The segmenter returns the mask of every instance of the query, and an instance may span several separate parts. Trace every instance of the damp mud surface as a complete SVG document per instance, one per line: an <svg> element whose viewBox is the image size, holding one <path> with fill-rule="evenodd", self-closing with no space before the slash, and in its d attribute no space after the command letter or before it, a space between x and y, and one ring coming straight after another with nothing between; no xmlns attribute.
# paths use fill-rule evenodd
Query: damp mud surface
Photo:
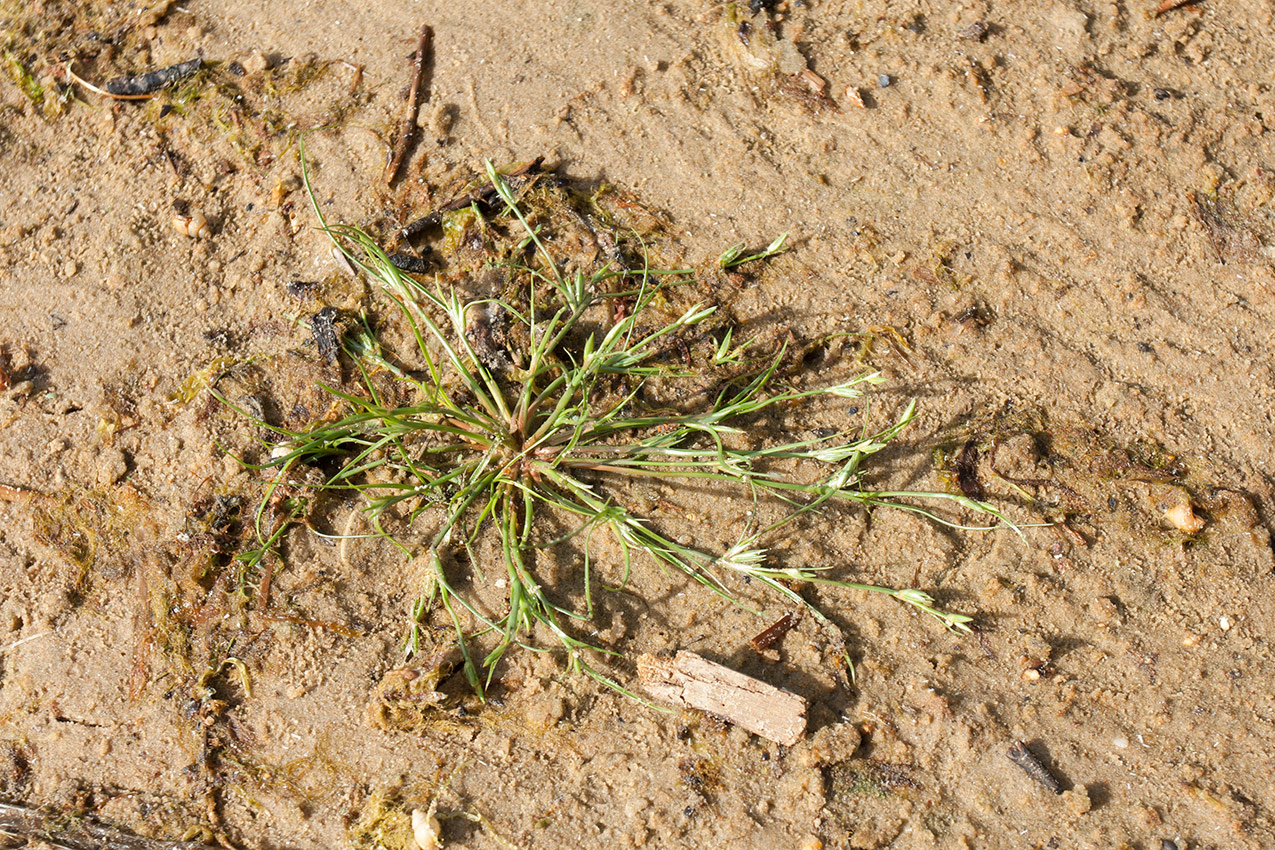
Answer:
<svg viewBox="0 0 1275 850"><path fill-rule="evenodd" d="M434 813L444 847L1259 848L1275 846L1274 552L1275 248L1275 11L1265 2L980 2L342 3L44 3L0 5L0 790L0 803L41 810L42 835L2 821L15 842L52 842L88 822L143 838L250 848L413 847L412 812ZM941 492L994 505L1019 531L951 503L934 509L958 529L901 510L830 504L767 541L772 562L864 584L921 589L975 627L965 635L884 596L806 582L791 587L829 616L846 645L781 598L741 586L739 604L638 556L623 590L594 589L594 616L577 634L616 653L589 662L633 690L638 656L684 649L808 699L808 732L787 748L695 711L664 712L570 670L566 653L513 649L500 660L481 702L457 670L447 612L416 610L429 512L388 517L395 540L372 534L358 492L327 490L318 466L276 481L267 465L278 434L337 418L361 382L349 335L363 327L401 356L413 339L384 293L343 267L317 220L357 225L470 298L493 297L491 221L503 211L484 186L484 160L574 197L577 225L543 223L561 257L648 256L666 268L687 268L738 336L789 350L782 379L814 387L877 370L886 380L867 395L759 417L740 438L760 447L891 422L915 399L917 419L864 470L866 488ZM747 493L649 478L613 490L663 534L720 553L741 537L752 505ZM392 184L386 183L423 24L433 27L415 137ZM495 586L500 548L483 538L451 568L500 616ZM579 548L547 545L540 578L565 598L582 591ZM718 259L735 244L757 254L783 232L786 251L727 270ZM481 326L470 339L498 361L521 344ZM623 554L599 538L591 558L614 572ZM139 91L160 80L168 86L133 101L93 91ZM441 214L407 240L395 234L432 210ZM698 354L690 347L666 357L693 374ZM407 659L403 641L415 627L425 642Z"/></svg>

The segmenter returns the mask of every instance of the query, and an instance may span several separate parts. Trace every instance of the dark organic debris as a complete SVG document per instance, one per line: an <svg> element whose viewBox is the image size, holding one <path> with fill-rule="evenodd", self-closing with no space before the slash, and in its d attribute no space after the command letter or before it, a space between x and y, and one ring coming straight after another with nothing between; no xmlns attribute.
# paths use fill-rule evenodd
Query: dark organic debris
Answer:
<svg viewBox="0 0 1275 850"><path fill-rule="evenodd" d="M193 74L203 66L202 58L197 58L162 69L135 76L116 78L105 83L104 88L109 95L132 97L151 95L172 84Z"/></svg>
<svg viewBox="0 0 1275 850"><path fill-rule="evenodd" d="M338 348L338 340L335 325L337 310L331 307L326 307L311 317L310 322L314 338L321 358L327 363L333 363L336 359Z"/></svg>
<svg viewBox="0 0 1275 850"><path fill-rule="evenodd" d="M977 440L969 440L963 447L953 466L953 471L956 483L964 496L974 499L981 499L984 495L983 487L978 475L979 453Z"/></svg>
<svg viewBox="0 0 1275 850"><path fill-rule="evenodd" d="M286 290L290 296L300 299L307 299L313 296L315 290L320 283L315 281L291 280L286 283Z"/></svg>
<svg viewBox="0 0 1275 850"><path fill-rule="evenodd" d="M424 258L410 254L399 252L394 252L387 255L391 264L400 270L415 274L424 274L428 272L429 268L429 262Z"/></svg>
<svg viewBox="0 0 1275 850"><path fill-rule="evenodd" d="M1023 742L1017 741L1008 749L1007 756L1012 762L1017 765L1032 779L1054 794L1059 795L1063 793L1063 785L1050 771L1027 747Z"/></svg>

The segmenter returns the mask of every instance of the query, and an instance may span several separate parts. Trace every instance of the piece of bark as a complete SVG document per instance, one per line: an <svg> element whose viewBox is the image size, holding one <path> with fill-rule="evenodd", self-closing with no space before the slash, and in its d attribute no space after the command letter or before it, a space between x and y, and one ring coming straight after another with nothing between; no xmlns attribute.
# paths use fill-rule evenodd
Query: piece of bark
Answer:
<svg viewBox="0 0 1275 850"><path fill-rule="evenodd" d="M799 696L705 659L692 652L680 651L670 658L642 654L637 663L639 680L647 692L657 700L676 707L697 709L723 718L753 733L786 746L792 746L802 738L806 727L807 700Z"/></svg>

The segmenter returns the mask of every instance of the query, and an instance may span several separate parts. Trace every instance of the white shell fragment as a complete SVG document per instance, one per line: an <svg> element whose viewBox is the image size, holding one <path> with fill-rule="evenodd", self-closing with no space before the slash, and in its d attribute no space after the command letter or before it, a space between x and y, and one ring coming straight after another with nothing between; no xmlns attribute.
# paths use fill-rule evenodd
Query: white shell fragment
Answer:
<svg viewBox="0 0 1275 850"><path fill-rule="evenodd" d="M206 239L211 237L211 230L205 216L197 211L189 215L174 214L172 221L174 228L181 234L194 239Z"/></svg>
<svg viewBox="0 0 1275 850"><path fill-rule="evenodd" d="M441 845L440 835L441 831L441 826L438 820L432 813L432 806L430 811L415 808L412 812L412 824L414 837L419 850L437 850Z"/></svg>

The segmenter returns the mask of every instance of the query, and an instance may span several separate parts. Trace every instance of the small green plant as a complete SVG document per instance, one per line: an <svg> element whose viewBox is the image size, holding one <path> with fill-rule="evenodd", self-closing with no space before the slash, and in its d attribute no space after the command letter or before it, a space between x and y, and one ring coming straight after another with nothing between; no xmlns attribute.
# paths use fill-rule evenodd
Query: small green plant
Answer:
<svg viewBox="0 0 1275 850"><path fill-rule="evenodd" d="M731 371L695 412L671 412L643 404L640 391L646 382L695 378L699 372L669 364L678 340L705 330L715 308L698 304L670 310L670 294L691 279L691 271L613 268L564 274L506 179L488 164L486 173L503 207L491 218L522 234L506 265L511 285L502 297L465 301L442 283L424 284L402 273L372 237L355 226L320 224L351 262L396 304L415 338L416 370L393 361L367 325L346 336L346 350L362 371L364 391L354 394L329 389L349 405L349 414L301 432L275 428L269 463L280 485L299 464L318 464L331 471L323 487L362 493L375 531L388 537L381 518L394 505L408 523L433 529L424 548L432 578L412 606L406 651L417 650L426 613L440 604L454 625L468 680L481 693L501 655L514 645L537 648L536 630L546 630L566 650L570 668L624 690L589 664L585 651L610 652L581 638L579 625L594 616L592 541L596 532L608 532L622 553L624 582L635 558L652 559L735 601L735 581L755 581L831 626L824 613L792 587L796 582L816 582L885 594L932 616L952 630L968 631L969 617L941 610L925 592L838 581L832 567L801 568L774 563L765 540L780 528L835 501L904 508L950 524L917 502L944 499L1005 521L991 506L955 494L873 491L863 487L863 463L891 442L913 419L914 403L891 426L877 433L845 434L753 447L742 429L764 412L823 396L851 398L884 379L872 371L820 389L795 389L782 378L783 346L754 357L752 341L736 346L729 329L714 336L712 367ZM777 521L746 531L727 551L712 551L677 540L609 494L608 482L625 477L719 483L785 508ZM580 541L583 606L571 608L536 576L536 549L574 539ZM460 591L446 564L450 552L466 551L477 579L507 590L507 612L498 617L485 613ZM496 580L483 573L474 549L484 533L498 538L504 576ZM752 258L733 248L719 260L724 268L772 255L782 247L782 238ZM496 316L505 324L501 337L517 341L495 353L483 339ZM266 523L249 558L259 562L281 533ZM382 388L387 379L408 385L411 404L391 404ZM575 530L552 542L542 539L547 512ZM820 465L825 473L811 483L784 473L797 462ZM480 658L474 640L484 633L490 648Z"/></svg>
<svg viewBox="0 0 1275 850"><path fill-rule="evenodd" d="M722 269L729 270L750 262L767 259L787 250L785 243L789 234L785 232L776 237L766 248L759 252L749 255L744 254L744 243L740 242L725 251L718 259L718 264Z"/></svg>

